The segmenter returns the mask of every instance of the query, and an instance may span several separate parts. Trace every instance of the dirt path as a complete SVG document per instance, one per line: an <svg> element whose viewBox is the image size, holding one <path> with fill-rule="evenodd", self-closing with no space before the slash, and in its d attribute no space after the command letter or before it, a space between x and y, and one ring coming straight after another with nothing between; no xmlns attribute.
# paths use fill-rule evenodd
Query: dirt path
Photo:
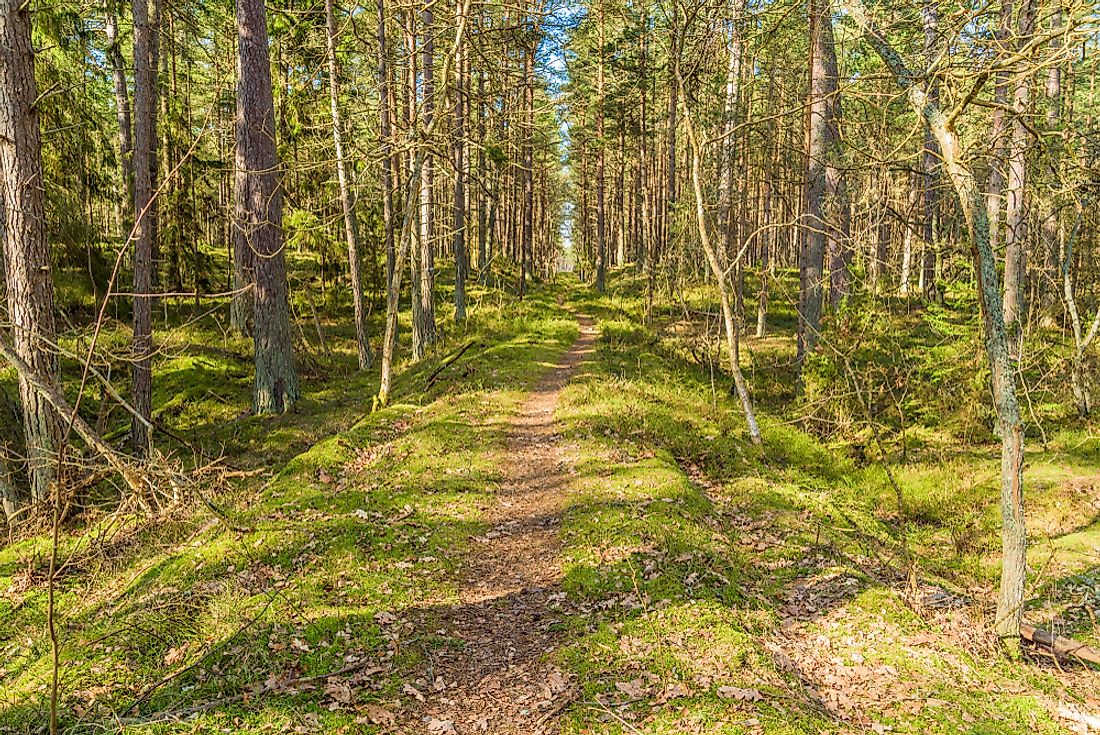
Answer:
<svg viewBox="0 0 1100 735"><path fill-rule="evenodd" d="M557 715L571 697L572 685L545 659L561 644L564 595L559 591L562 577L559 530L564 501L563 451L557 435L554 415L562 388L592 350L596 333L592 319L581 315L579 337L556 366L539 381L511 423L503 463L504 478L495 506L488 513L492 529L476 541L475 549L466 562L466 574L458 605L446 609L440 616L437 633L461 641L461 646L450 646L431 653L428 669L421 675L418 689L425 698L405 720L403 732L457 733L555 733Z"/></svg>

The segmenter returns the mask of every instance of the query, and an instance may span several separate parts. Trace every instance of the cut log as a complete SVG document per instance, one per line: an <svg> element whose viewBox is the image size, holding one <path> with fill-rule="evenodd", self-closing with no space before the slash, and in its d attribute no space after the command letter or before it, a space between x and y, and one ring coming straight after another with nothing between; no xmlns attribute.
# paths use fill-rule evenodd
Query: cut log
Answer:
<svg viewBox="0 0 1100 735"><path fill-rule="evenodd" d="M1075 658L1093 665L1100 666L1100 651L1070 638L1058 636L1050 632L1039 629L1025 621L1021 623L1020 632L1022 638L1034 644L1048 649L1058 656Z"/></svg>

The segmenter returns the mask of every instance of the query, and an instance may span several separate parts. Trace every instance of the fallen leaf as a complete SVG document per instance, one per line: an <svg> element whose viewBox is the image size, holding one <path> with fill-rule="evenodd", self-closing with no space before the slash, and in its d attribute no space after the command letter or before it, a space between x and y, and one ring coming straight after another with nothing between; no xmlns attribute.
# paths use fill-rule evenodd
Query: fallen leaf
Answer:
<svg viewBox="0 0 1100 735"><path fill-rule="evenodd" d="M356 718L356 724L371 724L385 726L396 724L396 715L390 711L380 706L372 704L367 704L364 708L365 715Z"/></svg>
<svg viewBox="0 0 1100 735"><path fill-rule="evenodd" d="M327 681L324 692L326 696L336 703L343 705L350 705L355 697L350 686L346 681L333 678Z"/></svg>
<svg viewBox="0 0 1100 735"><path fill-rule="evenodd" d="M432 717L427 726L428 731L434 733L452 733L456 732L454 722L450 720L443 720Z"/></svg>
<svg viewBox="0 0 1100 735"><path fill-rule="evenodd" d="M641 678L625 682L618 682L614 685L617 689L633 699L641 699L647 691Z"/></svg>
<svg viewBox="0 0 1100 735"><path fill-rule="evenodd" d="M731 686L723 686L718 688L717 693L720 698L751 702L759 701L763 699L763 695L756 689L742 688Z"/></svg>
<svg viewBox="0 0 1100 735"><path fill-rule="evenodd" d="M556 694L565 691L567 687L566 679L562 672L557 670L553 670L548 677L547 683L551 694Z"/></svg>
<svg viewBox="0 0 1100 735"><path fill-rule="evenodd" d="M166 653L163 661L165 666L171 666L180 662L185 659L190 643L189 641L180 646L171 648Z"/></svg>

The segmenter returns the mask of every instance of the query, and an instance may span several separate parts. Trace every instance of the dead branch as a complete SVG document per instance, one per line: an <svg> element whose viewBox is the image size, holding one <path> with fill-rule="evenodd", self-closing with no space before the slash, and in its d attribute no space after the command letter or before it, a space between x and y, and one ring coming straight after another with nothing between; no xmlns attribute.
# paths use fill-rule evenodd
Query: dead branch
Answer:
<svg viewBox="0 0 1100 735"><path fill-rule="evenodd" d="M441 362L439 366L428 376L425 387L429 388L433 386L440 373L459 359L472 347L481 343L474 341L468 342L459 350L455 354Z"/></svg>
<svg viewBox="0 0 1100 735"><path fill-rule="evenodd" d="M100 454L121 477L135 494L143 496L148 488L142 476L132 465L130 461L110 446L74 411L57 387L40 375L18 355L14 349L7 341L0 339L0 355L12 365L20 376L60 414L72 417L72 427L90 447Z"/></svg>
<svg viewBox="0 0 1100 735"><path fill-rule="evenodd" d="M1036 645L1047 649L1057 656L1076 659L1100 667L1100 651L1073 639L1061 636L1040 629L1024 621L1020 627L1020 633L1022 638Z"/></svg>

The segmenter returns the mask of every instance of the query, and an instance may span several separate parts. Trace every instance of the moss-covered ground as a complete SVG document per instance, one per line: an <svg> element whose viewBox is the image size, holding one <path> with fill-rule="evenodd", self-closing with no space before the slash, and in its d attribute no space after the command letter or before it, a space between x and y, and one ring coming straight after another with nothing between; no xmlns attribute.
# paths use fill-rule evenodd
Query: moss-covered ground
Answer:
<svg viewBox="0 0 1100 735"><path fill-rule="evenodd" d="M645 321L643 283L623 271L602 297L563 275L519 303L496 288L474 288L469 323L451 328L429 359L402 369L390 407L370 413L377 377L356 372L347 325L335 303L319 305L329 351L322 349L307 311L299 338L305 398L294 413L268 419L248 416L249 344L222 331L215 319L173 313L156 369L157 416L191 444L164 438L163 449L199 466L218 455L231 476L212 493L221 517L191 497L152 520L91 509L65 526L58 591L63 732L381 732L391 729L386 716L411 701L408 676L449 639L408 623L415 613L451 600L469 543L486 529L486 510L498 483L507 421L526 393L578 333L573 312L590 313L600 329L596 352L565 389L557 419L570 456L563 538L566 644L549 654L574 685L556 716L565 733L1056 733L1081 724L1075 713L1100 714L1100 678L1092 671L1038 657L1009 660L986 632L998 575L997 445L984 408L976 327L965 299L921 312L896 303L854 308L847 324L832 324L835 350L814 357L799 396L793 386L793 317L777 294L769 338L744 340L743 363L759 409L765 444L752 446L716 351L712 293L698 288ZM1096 522L1100 448L1091 424L1064 411L1064 388L1035 381L1026 473L1031 533L1030 618L1097 643L1094 612L1100 604L1100 524ZM51 657L46 628L47 538L29 535L0 550L0 732L42 732L47 721ZM286 690L279 683L343 670L348 674ZM870 400L871 417L855 401L853 380ZM76 328L65 338L75 354L87 334ZM126 417L110 413L100 424L119 432ZM1044 354L1028 367L1042 373L1058 358ZM116 323L105 338L124 346L127 333ZM907 559L915 566L917 585L906 587Z"/></svg>

